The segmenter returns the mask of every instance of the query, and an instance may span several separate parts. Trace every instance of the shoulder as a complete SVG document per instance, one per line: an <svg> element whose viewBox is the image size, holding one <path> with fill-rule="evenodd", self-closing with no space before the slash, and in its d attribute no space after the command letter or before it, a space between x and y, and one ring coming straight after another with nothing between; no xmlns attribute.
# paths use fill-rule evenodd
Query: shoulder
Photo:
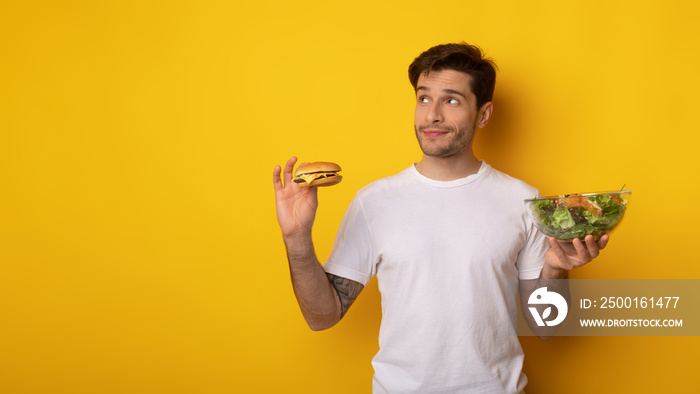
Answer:
<svg viewBox="0 0 700 394"><path fill-rule="evenodd" d="M539 192L536 188L521 180L489 166L489 170L484 180L492 184L489 186L500 193L505 193L514 197L515 198L520 198L524 199L533 198L539 195Z"/></svg>
<svg viewBox="0 0 700 394"><path fill-rule="evenodd" d="M396 174L379 179L369 184L362 188L357 192L357 196L362 199L373 199L373 198L386 196L386 194L402 192L404 188L416 183L415 177L410 174L409 168L408 168Z"/></svg>

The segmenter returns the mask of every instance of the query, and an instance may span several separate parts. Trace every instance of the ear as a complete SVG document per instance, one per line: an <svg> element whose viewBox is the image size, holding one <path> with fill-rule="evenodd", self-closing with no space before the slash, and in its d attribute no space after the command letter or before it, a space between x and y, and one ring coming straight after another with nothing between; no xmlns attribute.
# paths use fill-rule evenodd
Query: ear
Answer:
<svg viewBox="0 0 700 394"><path fill-rule="evenodd" d="M490 119L493 110L493 106L492 102L488 102L483 104L479 111L477 115L477 127L481 128L485 127Z"/></svg>

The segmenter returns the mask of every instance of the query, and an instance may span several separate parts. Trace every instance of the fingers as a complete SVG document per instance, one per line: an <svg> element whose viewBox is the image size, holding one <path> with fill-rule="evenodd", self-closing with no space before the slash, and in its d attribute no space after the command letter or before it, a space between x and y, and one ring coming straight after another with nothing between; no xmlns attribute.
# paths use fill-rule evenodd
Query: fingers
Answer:
<svg viewBox="0 0 700 394"><path fill-rule="evenodd" d="M604 247L606 245L608 237L607 237L596 242L595 238L591 235L587 235L582 242L580 239L574 239L572 243L576 250L577 260L583 264L588 263L599 255L601 247L600 246Z"/></svg>
<svg viewBox="0 0 700 394"><path fill-rule="evenodd" d="M575 246L575 243L571 241L555 240L557 239L552 238L557 245L567 256L572 255L576 255L578 252Z"/></svg>
<svg viewBox="0 0 700 394"><path fill-rule="evenodd" d="M283 174L284 180L284 186L289 185L293 177L293 167L297 160L294 156L289 159L285 165ZM283 171L279 165L274 168L273 173L273 184L275 191L279 191L283 189L282 179L281 179L280 175Z"/></svg>
<svg viewBox="0 0 700 394"><path fill-rule="evenodd" d="M559 264L558 264L560 268L567 269L567 268L562 265L563 262L567 262L568 260L567 254L564 251L557 240L554 238L549 238L550 249L554 252L559 262Z"/></svg>
<svg viewBox="0 0 700 394"><path fill-rule="evenodd" d="M603 235L597 242L592 235L587 235L583 241L580 239L574 239L571 241L559 241L554 238L549 238L550 248L557 258L559 267L569 270L582 266L590 262L600 254L600 250L606 246L609 240L609 235Z"/></svg>
<svg viewBox="0 0 700 394"><path fill-rule="evenodd" d="M297 160L297 158L293 156L287 162L284 168L284 179L285 185L289 184L291 181L293 177L293 167Z"/></svg>
<svg viewBox="0 0 700 394"><path fill-rule="evenodd" d="M591 260L599 255L599 249L598 244L592 235L585 236L586 252L586 256L590 258L585 261L589 261Z"/></svg>
<svg viewBox="0 0 700 394"><path fill-rule="evenodd" d="M587 236L584 244L580 239L574 239L572 242L579 260L585 262L590 261L591 257L589 251L590 246L589 241Z"/></svg>
<svg viewBox="0 0 700 394"><path fill-rule="evenodd" d="M273 174L273 185L276 192L282 189L282 184L280 176L281 172L281 168L278 164L274 169Z"/></svg>

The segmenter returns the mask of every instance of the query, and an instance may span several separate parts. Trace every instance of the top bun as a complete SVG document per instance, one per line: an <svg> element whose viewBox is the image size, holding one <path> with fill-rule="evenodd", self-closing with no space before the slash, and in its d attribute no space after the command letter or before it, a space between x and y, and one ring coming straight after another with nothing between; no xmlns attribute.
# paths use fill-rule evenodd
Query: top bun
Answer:
<svg viewBox="0 0 700 394"><path fill-rule="evenodd" d="M302 165L298 167L295 173L297 175L313 173L322 172L337 172L342 170L338 164L330 162L313 162Z"/></svg>

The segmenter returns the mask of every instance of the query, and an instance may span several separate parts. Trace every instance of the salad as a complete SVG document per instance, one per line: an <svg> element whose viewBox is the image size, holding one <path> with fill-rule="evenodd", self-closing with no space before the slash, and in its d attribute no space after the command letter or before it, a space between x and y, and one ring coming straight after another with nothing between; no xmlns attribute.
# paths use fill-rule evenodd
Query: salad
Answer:
<svg viewBox="0 0 700 394"><path fill-rule="evenodd" d="M562 195L558 197L539 198L526 200L532 217L538 228L547 235L562 240L572 240L576 238L583 238L590 234L596 239L613 229L618 223L624 214L630 191L610 192L612 193Z"/></svg>

